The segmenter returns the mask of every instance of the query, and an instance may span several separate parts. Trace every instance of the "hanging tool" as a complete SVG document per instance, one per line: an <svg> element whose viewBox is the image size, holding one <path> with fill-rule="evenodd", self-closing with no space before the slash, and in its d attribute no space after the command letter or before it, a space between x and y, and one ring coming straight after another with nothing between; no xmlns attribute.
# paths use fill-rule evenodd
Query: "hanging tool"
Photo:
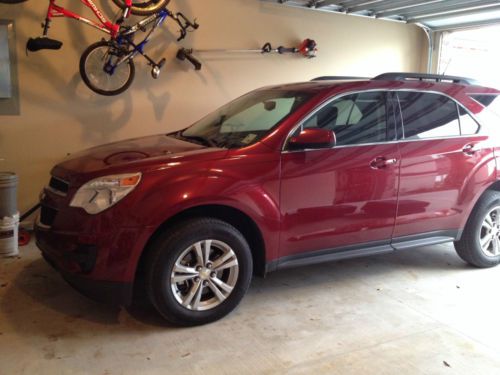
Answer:
<svg viewBox="0 0 500 375"><path fill-rule="evenodd" d="M316 57L317 51L317 43L311 39L306 39L297 47L291 47L291 48L280 46L276 48L272 47L271 43L265 43L263 47L259 49L202 49L198 50L182 48L177 52L177 58L182 61L187 59L194 65L196 70L201 70L201 63L194 58L192 54L209 53L259 53L263 54L276 53L280 54L293 53L297 53L309 59Z"/></svg>

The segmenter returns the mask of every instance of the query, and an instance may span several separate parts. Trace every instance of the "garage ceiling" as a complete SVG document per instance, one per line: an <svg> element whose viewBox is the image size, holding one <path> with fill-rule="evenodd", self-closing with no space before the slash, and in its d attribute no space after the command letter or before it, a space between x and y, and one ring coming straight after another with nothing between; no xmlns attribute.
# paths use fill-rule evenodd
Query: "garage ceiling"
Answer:
<svg viewBox="0 0 500 375"><path fill-rule="evenodd" d="M500 24L500 0L430 0L426 1L414 0L349 0L343 1L333 0L262 0L260 1L309 9L389 20L420 25L433 31L441 31Z"/></svg>

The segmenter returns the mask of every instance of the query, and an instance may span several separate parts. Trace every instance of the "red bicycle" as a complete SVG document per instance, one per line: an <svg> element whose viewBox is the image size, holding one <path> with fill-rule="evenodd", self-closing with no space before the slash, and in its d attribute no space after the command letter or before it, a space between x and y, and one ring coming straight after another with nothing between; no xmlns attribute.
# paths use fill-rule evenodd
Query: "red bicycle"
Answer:
<svg viewBox="0 0 500 375"><path fill-rule="evenodd" d="M89 46L83 53L80 60L80 73L83 80L90 89L99 94L108 96L117 95L128 89L134 80L135 74L134 58L139 54L143 56L152 68L151 74L155 79L159 77L161 69L165 62L164 58L157 63L144 52L144 48L154 31L168 18L172 18L180 27L179 41L185 38L188 31L195 30L199 27L196 21L192 22L179 12L174 14L166 8L170 0L112 0L121 9L120 14L115 22L108 19L92 0L79 0L87 7L91 9L98 21L91 20L57 5L55 0L50 0L43 29L42 37L30 38L27 44L27 50L34 52L45 49L56 50L62 48L62 42L48 37L50 26L53 18L62 17L71 18L98 29L109 35L109 39L100 41ZM133 25L124 25L125 20L132 14L146 17ZM144 39L137 43L133 40L138 32L146 33ZM202 65L194 58L188 60L198 68Z"/></svg>

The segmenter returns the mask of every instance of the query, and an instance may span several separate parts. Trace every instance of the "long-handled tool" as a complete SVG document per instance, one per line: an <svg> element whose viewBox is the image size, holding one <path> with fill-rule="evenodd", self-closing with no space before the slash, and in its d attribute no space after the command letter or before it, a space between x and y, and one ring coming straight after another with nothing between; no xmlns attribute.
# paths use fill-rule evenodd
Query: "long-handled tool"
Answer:
<svg viewBox="0 0 500 375"><path fill-rule="evenodd" d="M187 60L193 64L196 70L201 70L201 63L193 57L193 54L216 53L257 53L264 54L275 53L282 54L291 53L300 54L308 59L316 57L317 51L317 43L311 39L306 39L297 47L291 47L291 48L280 46L276 48L272 47L271 43L266 43L261 49L202 49L198 50L182 48L177 52L177 58L182 61Z"/></svg>

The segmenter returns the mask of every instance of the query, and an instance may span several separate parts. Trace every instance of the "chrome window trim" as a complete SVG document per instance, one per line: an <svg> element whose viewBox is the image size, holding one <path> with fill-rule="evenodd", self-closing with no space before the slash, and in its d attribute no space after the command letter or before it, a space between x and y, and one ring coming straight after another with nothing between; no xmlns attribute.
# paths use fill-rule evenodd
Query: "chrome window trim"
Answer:
<svg viewBox="0 0 500 375"><path fill-rule="evenodd" d="M435 90L414 89L397 88L399 89L375 89L357 90L344 92L324 101L316 106L311 112L294 126L285 139L281 149L281 153L290 153L305 152L332 149L352 147L367 146L389 144L404 142L414 142L444 139L467 138L478 136L479 137L483 127L481 123L474 114L457 100L449 95ZM352 145L348 145L336 146L327 148L296 150L285 150L289 140L299 127L304 126L302 125L325 107L333 102L346 96L371 92L383 92L387 93L408 92L427 93L441 95L453 101L467 112L479 126L477 133L468 135L463 135L448 137L439 137L419 139L412 140L403 138L398 140L394 141L367 143ZM401 108L399 112L402 117ZM459 111L457 111L457 116L459 116ZM404 127L403 129L403 137L404 137Z"/></svg>

